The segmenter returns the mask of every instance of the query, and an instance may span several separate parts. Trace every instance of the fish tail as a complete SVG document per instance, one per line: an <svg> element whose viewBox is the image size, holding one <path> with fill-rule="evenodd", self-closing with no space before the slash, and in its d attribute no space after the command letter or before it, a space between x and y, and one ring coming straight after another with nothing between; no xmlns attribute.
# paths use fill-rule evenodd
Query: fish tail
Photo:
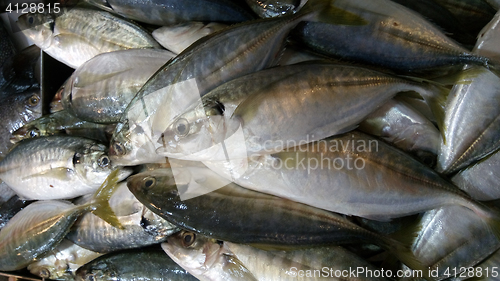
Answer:
<svg viewBox="0 0 500 281"><path fill-rule="evenodd" d="M392 234L387 237L383 237L382 246L390 252L403 263L411 269L416 270L422 273L422 277L428 280L435 280L429 274L428 269L415 255L412 250L412 246L421 229L421 225L419 220L413 220L398 231Z"/></svg>
<svg viewBox="0 0 500 281"><path fill-rule="evenodd" d="M115 227L120 229L124 229L120 222L117 218L114 212L111 208L109 204L109 200L111 196L116 189L119 178L119 169L116 169L110 173L110 174L103 183L93 196L92 200L84 206L95 215L102 219L111 225Z"/></svg>
<svg viewBox="0 0 500 281"><path fill-rule="evenodd" d="M312 21L317 21L337 25L366 25L369 23L360 16L353 13L334 6L335 0L308 0L306 4L300 10L298 14L310 14L312 18L306 19Z"/></svg>
<svg viewBox="0 0 500 281"><path fill-rule="evenodd" d="M474 213L480 217L494 235L500 242L500 210L495 207L497 206L491 206L491 207L487 205L482 202L475 202L472 207L469 207Z"/></svg>

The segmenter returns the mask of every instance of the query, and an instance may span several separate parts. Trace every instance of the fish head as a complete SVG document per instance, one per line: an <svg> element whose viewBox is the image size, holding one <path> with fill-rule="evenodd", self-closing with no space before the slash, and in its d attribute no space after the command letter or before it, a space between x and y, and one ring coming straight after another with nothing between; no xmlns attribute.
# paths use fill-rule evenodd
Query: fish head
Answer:
<svg viewBox="0 0 500 281"><path fill-rule="evenodd" d="M171 169L156 169L158 170L149 171L130 176L127 180L127 185L129 189L140 202L145 205L154 209L159 207L162 201L173 201L177 202L180 201L179 195L176 184L183 185L183 183L175 180Z"/></svg>
<svg viewBox="0 0 500 281"><path fill-rule="evenodd" d="M177 117L173 121L162 134L157 143L162 146L157 149L158 154L179 159L201 161L211 159L211 154L212 148L220 146L219 144L223 142L228 131L227 125L231 124L224 114L224 106L217 101L206 100L203 102L193 107Z"/></svg>
<svg viewBox="0 0 500 281"><path fill-rule="evenodd" d="M73 161L74 169L81 178L83 182L86 182L90 186L100 186L105 181L109 174L114 170L110 159L107 153L107 146L100 144L92 144L84 146L84 149L76 152L73 157ZM124 179L127 175L120 175L129 170L127 169L121 169L119 176L120 179Z"/></svg>
<svg viewBox="0 0 500 281"><path fill-rule="evenodd" d="M64 110L66 105L63 101L63 98L65 101L71 99L71 93L73 81L72 76L71 77L67 79L65 83L59 88L50 104L50 109L51 113L52 113Z"/></svg>
<svg viewBox="0 0 500 281"><path fill-rule="evenodd" d="M38 264L36 263L28 266L28 270L33 274L42 278L47 279L54 279L59 278L62 276L61 274L55 266L47 264Z"/></svg>
<svg viewBox="0 0 500 281"><path fill-rule="evenodd" d="M113 266L105 261L104 259L99 262L93 262L92 267L88 266L82 266L76 271L75 278L78 281L91 281L106 280L110 280L112 274L114 270Z"/></svg>
<svg viewBox="0 0 500 281"><path fill-rule="evenodd" d="M156 147L146 132L144 132L140 126L135 126L131 130L127 120L125 120L117 124L110 143L109 155L114 165L118 165L129 166L150 163L165 163L166 161L165 157L160 155L156 154Z"/></svg>
<svg viewBox="0 0 500 281"><path fill-rule="evenodd" d="M18 19L17 24L24 34L29 38L38 46L43 49L48 48L51 44L54 33L55 23L55 19L52 14L46 13L29 13L21 15Z"/></svg>
<svg viewBox="0 0 500 281"><path fill-rule="evenodd" d="M218 241L189 231L181 231L168 238L166 243L161 244L162 248L169 256L173 260L182 267L195 276L200 276L214 267L226 250L223 247Z"/></svg>

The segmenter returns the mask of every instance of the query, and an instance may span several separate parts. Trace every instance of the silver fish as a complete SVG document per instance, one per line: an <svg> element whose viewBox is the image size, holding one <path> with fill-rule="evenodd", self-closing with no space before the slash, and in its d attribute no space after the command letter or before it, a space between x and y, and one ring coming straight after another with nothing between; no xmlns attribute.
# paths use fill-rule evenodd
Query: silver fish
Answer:
<svg viewBox="0 0 500 281"><path fill-rule="evenodd" d="M170 26L165 26L157 29L152 32L152 36L165 48L177 54L180 53L199 39L227 27L227 25L213 22L206 24L199 22L191 22Z"/></svg>
<svg viewBox="0 0 500 281"><path fill-rule="evenodd" d="M440 131L424 116L403 101L391 99L377 110L369 115L366 120L359 124L359 130L372 135L382 138L402 150L417 156L422 162L431 166L435 165L437 155L441 141Z"/></svg>
<svg viewBox="0 0 500 281"><path fill-rule="evenodd" d="M98 257L102 256L104 254L95 252L82 248L66 239L65 239L50 252L50 255L44 257L28 265L27 269L33 274L47 279L66 280L74 280L76 271L80 267Z"/></svg>
<svg viewBox="0 0 500 281"><path fill-rule="evenodd" d="M61 8L61 14L33 13L24 14L18 18L18 25L24 34L43 50L54 58L64 63L73 68L77 68L82 64L98 54L113 51L134 48L160 48L157 42L144 30L135 24L112 15L107 12L88 9L77 7L70 8Z"/></svg>
<svg viewBox="0 0 500 281"><path fill-rule="evenodd" d="M113 123L118 122L125 109L132 99L146 82L158 69L176 55L166 50L146 49L131 49L129 50L116 51L98 55L81 65L72 75L66 83L61 95L61 103L68 112L83 120L98 123Z"/></svg>
<svg viewBox="0 0 500 281"><path fill-rule="evenodd" d="M97 189L112 171L112 164L107 154L107 148L103 145L89 139L67 136L51 136L25 140L19 143L0 163L0 178L4 181L22 198L39 200L52 199L66 199L92 193ZM132 172L127 169L120 169L120 179L126 178Z"/></svg>
<svg viewBox="0 0 500 281"><path fill-rule="evenodd" d="M484 157L494 152L500 145L499 139L500 125L500 120L498 117L500 113L500 78L493 72L481 67L476 67L466 71L462 72L459 78L459 82L455 85L449 95L445 111L444 128L444 141L441 145L436 169L440 172L447 174L451 174Z"/></svg>
<svg viewBox="0 0 500 281"><path fill-rule="evenodd" d="M314 17L320 11L317 6L324 8L324 3L319 3L290 16L276 19L260 20L233 26L204 38L180 54L170 63L161 68L143 87L129 105L115 131L110 149L110 153L114 162L123 165L130 165L162 160L156 153L157 141L161 135L176 115L182 113L186 107L215 87L229 80L273 65L281 51L284 41L290 30L302 20ZM363 20L355 18L358 22Z"/></svg>
<svg viewBox="0 0 500 281"><path fill-rule="evenodd" d="M74 225L67 238L76 244L87 249L97 252L108 252L126 249L142 247L162 242L170 235L178 231L177 227L153 213L137 200L132 193L128 190L126 182L119 184L109 201L110 206L123 228L123 229L116 228L95 215L91 213L84 214Z"/></svg>
<svg viewBox="0 0 500 281"><path fill-rule="evenodd" d="M417 91L428 100L436 93L449 91L430 84L417 82L355 66L316 62L310 62L265 70L235 79L218 87L203 97L175 119L158 141L163 147L158 148L157 153L164 156L200 161L209 160L225 160L230 152L229 158L246 158L245 149L249 156L263 154L275 153L285 148L319 140L351 130L370 114L398 93L404 91ZM221 147L226 146L227 154Z"/></svg>

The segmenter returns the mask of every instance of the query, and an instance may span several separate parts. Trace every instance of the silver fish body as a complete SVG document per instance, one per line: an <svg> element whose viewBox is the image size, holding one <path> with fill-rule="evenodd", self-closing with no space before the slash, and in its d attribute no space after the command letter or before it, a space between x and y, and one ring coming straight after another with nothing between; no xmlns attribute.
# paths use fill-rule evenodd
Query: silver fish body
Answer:
<svg viewBox="0 0 500 281"><path fill-rule="evenodd" d="M94 252L78 246L65 238L59 245L49 252L50 254L28 265L27 269L33 274L43 278L61 280L74 280L76 271L80 267L94 259L103 255L102 253Z"/></svg>
<svg viewBox="0 0 500 281"><path fill-rule="evenodd" d="M437 28L415 12L403 6L389 0L379 0L367 2L360 0L336 0L334 6L346 10L360 16L369 22L367 25L358 26L340 25L333 25L321 22L308 22L301 25L294 31L293 35L307 46L320 53L358 62L368 63L406 72L467 63L471 63L483 65L488 63L488 59L473 54L450 39Z"/></svg>
<svg viewBox="0 0 500 281"><path fill-rule="evenodd" d="M170 235L178 231L178 228L160 217L154 214L135 198L133 194L129 191L125 182L118 186L116 190L111 197L109 202L111 207L124 229L119 229L110 225L100 218L91 213L84 214L74 225L67 238L76 244L87 249L97 252L108 252L133 248L138 248L162 242Z"/></svg>
<svg viewBox="0 0 500 281"><path fill-rule="evenodd" d="M9 150L13 146L10 140L12 133L20 128L29 122L34 120L42 116L42 111L41 94L39 89L31 90L18 94L11 94L0 99L0 110L2 113L2 121L0 124L0 160L6 156Z"/></svg>
<svg viewBox="0 0 500 281"><path fill-rule="evenodd" d="M458 272L463 268L468 268L475 265L488 256L500 247L500 242L476 214L460 206L448 206L426 212L423 216L420 223L421 229L412 246L412 250L416 257L421 261L424 266L430 270L437 272L437 280L448 278Z"/></svg>
<svg viewBox="0 0 500 281"><path fill-rule="evenodd" d="M149 49L131 49L100 54L81 65L71 76L65 86L61 96L61 103L66 110L82 120L98 123L113 123L118 122L125 109L132 99L146 82L158 69L175 56L172 52L163 50Z"/></svg>
<svg viewBox="0 0 500 281"><path fill-rule="evenodd" d="M310 62L265 70L235 79L216 88L176 118L159 139L158 144L163 146L156 152L164 156L202 161L207 160L223 160L227 156L215 148L225 144L229 152L242 150L247 152L249 156L274 153L286 148L319 140L351 130L371 113L381 106L399 92L412 90L421 93L426 99L441 90L433 85L420 83L360 67L318 62ZM241 155L229 156L229 158L246 158L247 154ZM209 153L213 147L214 153Z"/></svg>
<svg viewBox="0 0 500 281"><path fill-rule="evenodd" d="M26 36L49 55L73 68L77 68L82 64L93 57L101 53L133 48L160 48L157 42L144 30L138 26L130 22L112 15L107 12L77 7L69 9L64 8L62 14L58 15L37 13L30 13L20 16L18 20L18 25ZM100 30L97 34L94 30Z"/></svg>
<svg viewBox="0 0 500 281"><path fill-rule="evenodd" d="M25 140L19 143L0 163L0 178L6 182L19 196L25 199L34 199L38 200L51 199L63 199L72 198L82 195L89 194L98 189L102 183L112 171L112 166L108 156L106 147L91 140L79 137L63 136L50 136ZM120 169L120 176L123 179L131 173L126 169Z"/></svg>
<svg viewBox="0 0 500 281"><path fill-rule="evenodd" d="M0 234L0 270L7 271L15 270L23 268L51 250L62 240L79 215L83 213L85 209L63 201L40 201L31 204L13 217L6 226L1 229Z"/></svg>
<svg viewBox="0 0 500 281"><path fill-rule="evenodd" d="M435 163L441 141L440 131L428 119L409 105L402 101L391 99L377 110L369 115L366 120L360 123L358 130L375 136L380 137L399 148L416 156L423 162L431 166Z"/></svg>
<svg viewBox="0 0 500 281"><path fill-rule="evenodd" d="M175 116L181 113L191 104L209 91L222 83L235 78L270 66L274 64L282 48L283 43L289 32L300 21L310 16L312 12L305 12L277 19L260 20L233 26L220 32L204 38L180 54L172 61L160 69L144 86L130 103L115 131L110 150L114 162L123 165L138 164L161 160L163 158L156 155L157 141L163 132L171 122Z"/></svg>
<svg viewBox="0 0 500 281"><path fill-rule="evenodd" d="M466 81L455 85L449 95L445 111L445 117L444 124L445 128L444 135L445 140L441 145L438 157L437 171L447 174L451 174L490 154L500 146L499 138L500 120L498 117L500 113L500 78L493 72L481 67L462 72L460 80ZM481 92L481 96L476 94Z"/></svg>
<svg viewBox="0 0 500 281"><path fill-rule="evenodd" d="M227 27L227 25L219 23L213 22L206 24L202 22L189 22L171 26L164 26L153 31L152 36L165 48L177 54L180 53L199 39L210 34Z"/></svg>

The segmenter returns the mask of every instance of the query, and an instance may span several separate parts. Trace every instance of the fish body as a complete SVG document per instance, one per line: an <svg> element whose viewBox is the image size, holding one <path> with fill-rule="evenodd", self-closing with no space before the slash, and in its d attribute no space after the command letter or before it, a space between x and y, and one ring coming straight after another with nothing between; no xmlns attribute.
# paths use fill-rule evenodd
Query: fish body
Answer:
<svg viewBox="0 0 500 281"><path fill-rule="evenodd" d="M5 202L0 203L0 229L4 227L13 216L24 208L29 204L32 202L20 199L17 195L15 195Z"/></svg>
<svg viewBox="0 0 500 281"><path fill-rule="evenodd" d="M164 50L148 49L131 49L106 53L98 55L81 65L72 75L66 83L61 96L61 103L68 112L83 120L96 123L113 123L118 122L125 109L132 99L146 82L158 69L175 56L173 53Z"/></svg>
<svg viewBox="0 0 500 281"><path fill-rule="evenodd" d="M19 143L0 163L0 178L6 182L21 198L41 200L52 199L66 199L92 193L99 188L101 184L112 171L112 166L108 156L106 147L91 140L79 137L63 136L50 136L25 140ZM128 170L121 169L121 178L125 178L129 174Z"/></svg>
<svg viewBox="0 0 500 281"><path fill-rule="evenodd" d="M268 69L235 79L216 88L176 118L163 134L158 143L162 145L157 152L162 155L192 160L224 160L226 155L215 156L209 152L201 153L224 143L229 151L241 149L246 151L249 156L266 154L278 152L285 148L319 140L348 131L354 128L370 114L398 93L404 91L417 91L427 98L441 90L433 85L416 82L364 68L346 65L316 62L311 62Z"/></svg>
<svg viewBox="0 0 500 281"><path fill-rule="evenodd" d="M35 44L22 50L15 55L8 58L0 69L0 92L11 93L21 93L30 90L34 90L40 87L40 66L41 62L40 55L41 54L40 49Z"/></svg>
<svg viewBox="0 0 500 281"><path fill-rule="evenodd" d="M65 134L75 136L84 137L105 143L109 141L109 137L108 133L114 128L112 124L100 124L84 121L70 114L66 111L59 111L57 112L43 116L32 121L12 133L11 142L13 143L17 143L23 140L38 137L42 137Z"/></svg>
<svg viewBox="0 0 500 281"><path fill-rule="evenodd" d="M266 0L262 1L252 0L246 0L247 4L252 8L252 10L262 18L268 18L281 16L289 14L292 14L296 12L300 6L302 1L298 0L278 0L280 1L272 0Z"/></svg>
<svg viewBox="0 0 500 281"><path fill-rule="evenodd" d="M474 201L456 187L440 176L436 172L405 153L375 138L356 131L352 131L342 135L288 149L284 151L240 162L235 161L228 165L222 161L203 161L209 168L244 187L257 191L271 194L334 212L377 220L386 221L392 218L405 216L447 205L461 205L473 210L483 218L493 211Z"/></svg>
<svg viewBox="0 0 500 281"><path fill-rule="evenodd" d="M384 246L391 243L385 238L358 226L339 215L277 197L245 189L233 183L226 185L206 194L185 200L181 200L182 192L194 188L196 184L206 185L207 189L211 188L210 184L217 175L207 169L196 168L184 169L179 168L175 170L161 169L132 176L127 180L129 188L139 200L154 212L167 220L184 229L211 236L219 240L243 243L278 245L312 245L354 243L359 242L377 243ZM198 179L193 175L206 175Z"/></svg>
<svg viewBox="0 0 500 281"><path fill-rule="evenodd" d="M141 249L137 250L130 250L107 254L96 259L78 269L76 273L76 280L82 281L103 280L130 281L141 279L147 280L170 281L193 281L197 280L174 262L162 251L158 249Z"/></svg>
<svg viewBox="0 0 500 281"><path fill-rule="evenodd" d="M134 48L161 48L158 44L147 32L138 26L128 21L119 18L104 11L99 11L77 7L69 9L64 8L61 15L34 13L30 13L20 16L18 20L18 25L26 36L49 55L73 68L76 68L93 57L101 53ZM94 32L98 30L101 32Z"/></svg>
<svg viewBox="0 0 500 281"><path fill-rule="evenodd" d="M402 101L391 99L377 110L369 115L359 126L359 130L364 132L381 138L401 149L415 155L424 163L432 165L435 163L441 141L440 131L428 119L409 105Z"/></svg>
<svg viewBox="0 0 500 281"><path fill-rule="evenodd" d="M0 160L5 157L13 145L10 143L10 139L13 133L24 125L42 116L42 109L41 94L39 89L34 90L29 90L25 92L17 94L16 93L8 94L0 98L0 112L2 112L2 121L0 124Z"/></svg>
<svg viewBox="0 0 500 281"><path fill-rule="evenodd" d="M40 201L31 204L13 217L6 226L1 229L0 234L0 270L5 271L17 270L27 266L37 258L42 256L54 248L64 237L78 216L84 212L87 207L76 207L70 203L62 201Z"/></svg>
<svg viewBox="0 0 500 281"><path fill-rule="evenodd" d="M66 239L65 239L53 249L49 252L52 253L28 265L27 269L33 274L43 278L61 280L74 280L76 271L78 268L95 259L103 255L102 253L94 252L78 246Z"/></svg>
<svg viewBox="0 0 500 281"><path fill-rule="evenodd" d="M497 171L498 171L500 164L500 155L498 151L484 158L478 162L455 174L452 178L453 183L461 189L469 194L474 200L487 201L500 199L500 189L498 175Z"/></svg>
<svg viewBox="0 0 500 281"><path fill-rule="evenodd" d="M80 246L93 251L103 253L120 250L142 247L162 242L171 234L176 232L178 228L153 213L138 201L128 189L125 182L118 186L116 190L111 197L109 203L117 218L123 227L123 229L116 228L90 212L80 217L66 237Z"/></svg>
<svg viewBox="0 0 500 281"><path fill-rule="evenodd" d="M367 25L354 26L350 25L334 25L321 22L308 22L300 24L292 35L307 47L323 54L357 62L362 62L377 65L404 72L409 72L467 63L484 65L488 63L488 59L473 54L450 39L437 28L413 11L392 1L386 0L367 1L336 0L334 6L358 15L367 21Z"/></svg>
<svg viewBox="0 0 500 281"><path fill-rule="evenodd" d="M487 257L500 247L500 242L476 214L467 209L460 206L448 206L426 212L422 217L419 224L421 229L415 239L412 247L412 251L425 267L435 272L436 280L446 279L452 275L461 271L461 268L468 268L474 266L482 260Z"/></svg>
<svg viewBox="0 0 500 281"><path fill-rule="evenodd" d="M452 174L462 169L497 150L500 145L499 139L500 121L498 117L500 112L500 78L493 72L481 67L477 67L469 71L464 71L460 76L459 81L453 88L449 95L445 110L445 116L444 123L445 127L444 136L445 140L441 145L438 157L437 171L447 174ZM481 92L481 96L476 94Z"/></svg>
<svg viewBox="0 0 500 281"><path fill-rule="evenodd" d="M209 91L222 83L240 76L271 66L276 62L285 40L289 32L298 22L311 15L311 11L276 19L259 20L230 27L221 32L210 35L197 42L159 70L144 86L130 103L115 131L110 150L114 163L125 165L149 163L163 159L156 154L157 142L162 133L171 122L175 116L181 113L191 104Z"/></svg>
<svg viewBox="0 0 500 281"><path fill-rule="evenodd" d="M224 0L204 0L200 1L190 0L149 0L140 2L128 0L107 0L105 4L102 4L98 1L87 1L91 3L97 2L99 7L105 6L110 10L127 18L154 25L165 26L193 21L208 22L217 22L236 23L250 20L255 17L247 8L236 1Z"/></svg>
<svg viewBox="0 0 500 281"><path fill-rule="evenodd" d="M490 5L488 1L482 0L459 0L461 1L453 0L433 0L449 10L462 24L470 33L475 34L479 34L479 31L492 19L496 12L494 8Z"/></svg>
<svg viewBox="0 0 500 281"><path fill-rule="evenodd" d="M199 39L210 34L227 27L227 25L219 23L213 22L206 24L202 22L189 22L171 26L164 26L153 31L152 36L165 48L177 54L179 54Z"/></svg>

